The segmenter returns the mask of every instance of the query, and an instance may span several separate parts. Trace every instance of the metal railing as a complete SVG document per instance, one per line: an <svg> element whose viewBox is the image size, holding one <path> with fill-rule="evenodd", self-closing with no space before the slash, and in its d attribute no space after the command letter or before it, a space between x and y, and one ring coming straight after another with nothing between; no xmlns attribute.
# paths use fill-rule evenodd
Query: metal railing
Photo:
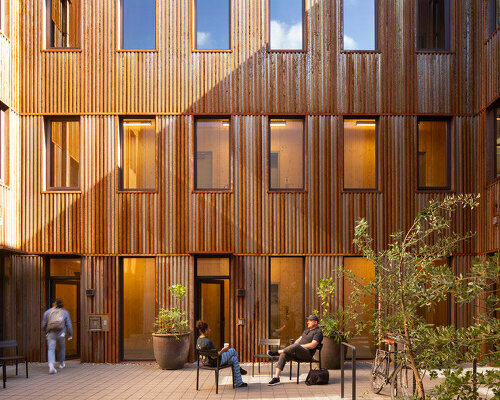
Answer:
<svg viewBox="0 0 500 400"><path fill-rule="evenodd" d="M345 355L344 346L352 349L352 399L355 400L356 398L356 347L349 344L345 342L342 342L340 351L341 355L341 398L344 398L344 369Z"/></svg>

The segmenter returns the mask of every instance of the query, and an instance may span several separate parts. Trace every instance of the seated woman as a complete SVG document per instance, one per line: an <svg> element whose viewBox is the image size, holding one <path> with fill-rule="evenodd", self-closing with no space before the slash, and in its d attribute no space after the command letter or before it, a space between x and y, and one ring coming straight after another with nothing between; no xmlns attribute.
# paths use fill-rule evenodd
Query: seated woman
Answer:
<svg viewBox="0 0 500 400"><path fill-rule="evenodd" d="M234 372L234 382L236 387L247 387L248 385L242 381L241 375L244 375L248 372L239 366L237 354L234 348L230 348L228 346L223 348L217 353L221 358L221 365L232 364ZM200 320L196 322L196 328L199 330L200 334L199 338L197 339L196 348L200 350L211 350L216 348L207 336L210 334L210 328L206 322ZM203 359L202 361L205 365L216 366L216 358L212 359Z"/></svg>

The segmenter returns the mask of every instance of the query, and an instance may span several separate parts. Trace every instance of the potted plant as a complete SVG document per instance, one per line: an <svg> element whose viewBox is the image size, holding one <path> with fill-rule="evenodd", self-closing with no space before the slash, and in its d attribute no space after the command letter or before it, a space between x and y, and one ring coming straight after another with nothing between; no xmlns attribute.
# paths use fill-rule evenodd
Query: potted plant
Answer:
<svg viewBox="0 0 500 400"><path fill-rule="evenodd" d="M185 286L178 284L169 287L169 290L173 297L174 301L174 306L167 309L161 308L157 317L154 322L153 343L153 347L155 358L161 369L181 369L186 362L189 352L189 342L190 333L187 319L184 311L181 310L180 305L186 295L187 291Z"/></svg>
<svg viewBox="0 0 500 400"><path fill-rule="evenodd" d="M350 328L353 322L357 317L357 313L351 308L340 309L333 311L330 310L330 306L329 299L333 297L335 293L335 284L332 278L328 277L319 280L317 290L317 294L321 300L320 305L320 310L313 310L320 318L319 326L323 334L323 347L321 353L321 368L332 369L340 369L341 342L346 341L351 337L353 333ZM343 349L346 353L347 348Z"/></svg>

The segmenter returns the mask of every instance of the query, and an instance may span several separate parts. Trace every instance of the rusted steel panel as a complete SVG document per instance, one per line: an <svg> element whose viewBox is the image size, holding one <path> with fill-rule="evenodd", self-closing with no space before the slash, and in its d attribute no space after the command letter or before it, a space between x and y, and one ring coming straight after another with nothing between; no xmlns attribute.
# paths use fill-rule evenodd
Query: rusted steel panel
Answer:
<svg viewBox="0 0 500 400"><path fill-rule="evenodd" d="M416 58L417 62L417 113L428 114L448 114L456 112L453 102L455 98L456 57L454 53L447 54L427 53L418 53Z"/></svg>
<svg viewBox="0 0 500 400"><path fill-rule="evenodd" d="M486 42L484 46L483 63L484 66L485 82L484 81L486 91L484 100L486 105L490 104L500 97L500 30L497 30Z"/></svg>

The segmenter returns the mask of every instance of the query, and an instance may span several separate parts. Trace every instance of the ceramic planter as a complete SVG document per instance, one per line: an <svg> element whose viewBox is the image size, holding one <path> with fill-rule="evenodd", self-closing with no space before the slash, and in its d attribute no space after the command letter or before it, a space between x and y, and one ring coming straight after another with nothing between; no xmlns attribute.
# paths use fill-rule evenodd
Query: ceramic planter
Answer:
<svg viewBox="0 0 500 400"><path fill-rule="evenodd" d="M328 337L324 336L323 341L322 340L323 346L321 353L321 368L331 370L336 369L340 369L341 353L341 348L344 347L344 357L347 351L347 347L341 346L341 342L345 341L344 338L340 338L337 336Z"/></svg>
<svg viewBox="0 0 500 400"><path fill-rule="evenodd" d="M190 333L180 334L157 334L153 333L153 348L156 361L161 369L166 369L171 370L184 368L183 367L187 360L189 352Z"/></svg>

